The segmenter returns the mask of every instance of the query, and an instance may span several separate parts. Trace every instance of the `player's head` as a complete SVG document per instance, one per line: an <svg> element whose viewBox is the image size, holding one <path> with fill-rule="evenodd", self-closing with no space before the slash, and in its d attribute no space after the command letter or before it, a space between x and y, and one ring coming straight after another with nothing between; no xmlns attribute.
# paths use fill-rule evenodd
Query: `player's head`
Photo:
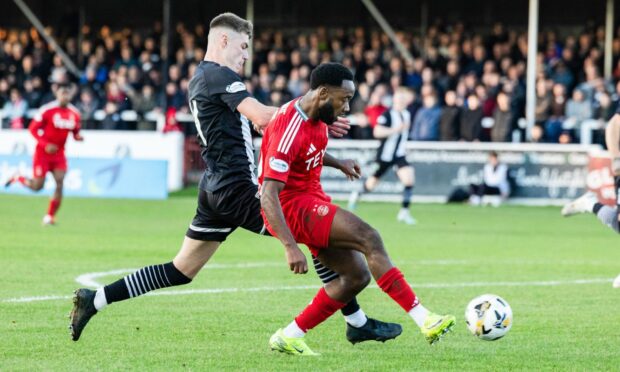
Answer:
<svg viewBox="0 0 620 372"><path fill-rule="evenodd" d="M217 62L227 67L240 74L243 72L243 66L245 62L249 57L248 50L253 31L253 27L252 23L232 13L227 12L216 16L210 23L210 29L208 39L208 47L209 51L217 55Z"/></svg>
<svg viewBox="0 0 620 372"><path fill-rule="evenodd" d="M56 98L58 101L60 106L66 106L72 101L75 90L72 84L68 82L62 82L60 83L55 83L52 85L52 89Z"/></svg>
<svg viewBox="0 0 620 372"><path fill-rule="evenodd" d="M399 86L401 87L396 88L394 92L393 99L393 104L394 108L398 110L402 110L412 103L414 99L414 95L412 90L403 86Z"/></svg>
<svg viewBox="0 0 620 372"><path fill-rule="evenodd" d="M328 124L332 124L336 120L339 115L349 111L349 102L353 96L355 89L352 72L342 64L336 63L323 63L313 70L310 77L310 89L315 92L318 100L318 119Z"/></svg>

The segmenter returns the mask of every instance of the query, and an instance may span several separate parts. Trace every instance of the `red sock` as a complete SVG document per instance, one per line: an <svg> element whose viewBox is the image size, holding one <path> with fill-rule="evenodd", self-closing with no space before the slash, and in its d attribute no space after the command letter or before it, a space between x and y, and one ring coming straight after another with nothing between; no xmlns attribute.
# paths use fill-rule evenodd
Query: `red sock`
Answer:
<svg viewBox="0 0 620 372"><path fill-rule="evenodd" d="M22 176L16 176L15 178L15 182L16 181L25 186L27 186L26 181L27 181L26 177Z"/></svg>
<svg viewBox="0 0 620 372"><path fill-rule="evenodd" d="M50 201L47 214L53 217L59 208L61 203L61 200L59 199L52 198Z"/></svg>
<svg viewBox="0 0 620 372"><path fill-rule="evenodd" d="M407 312L408 312L420 302L411 288L404 278L403 274L401 272L397 267L394 267L389 270L377 280L377 283L382 290L386 293L395 301Z"/></svg>
<svg viewBox="0 0 620 372"><path fill-rule="evenodd" d="M333 299L328 296L324 288L321 288L310 304L295 318L295 321L300 328L305 332L315 327L324 321L338 310L345 306L345 303L340 302Z"/></svg>

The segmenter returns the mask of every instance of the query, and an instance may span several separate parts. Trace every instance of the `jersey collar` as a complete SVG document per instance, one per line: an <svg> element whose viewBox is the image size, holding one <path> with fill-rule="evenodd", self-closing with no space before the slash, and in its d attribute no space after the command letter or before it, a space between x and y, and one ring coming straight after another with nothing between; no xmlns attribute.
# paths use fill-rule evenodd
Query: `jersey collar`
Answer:
<svg viewBox="0 0 620 372"><path fill-rule="evenodd" d="M306 121L310 120L309 119L308 115L306 114L300 106L300 104L299 104L301 99L297 99L299 100L296 100L294 106L297 111L302 118Z"/></svg>

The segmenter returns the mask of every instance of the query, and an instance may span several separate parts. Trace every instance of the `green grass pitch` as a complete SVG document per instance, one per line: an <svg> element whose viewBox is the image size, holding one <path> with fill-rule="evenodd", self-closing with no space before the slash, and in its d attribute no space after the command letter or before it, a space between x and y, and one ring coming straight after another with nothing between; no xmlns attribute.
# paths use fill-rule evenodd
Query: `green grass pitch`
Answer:
<svg viewBox="0 0 620 372"><path fill-rule="evenodd" d="M367 342L353 346L344 339L345 323L339 313L305 336L309 345L322 356L315 358L296 358L269 351L268 339L276 329L287 324L312 299L320 283L314 272L299 277L289 273L279 241L238 230L222 245L210 263L190 285L169 290L168 295L147 296L111 305L93 318L78 343L70 341L67 316L71 307L70 295L78 285L75 278L87 273L105 273L91 278L100 283L109 283L125 274L104 274L113 270L130 269L169 261L176 253L195 210L195 197L192 191L163 201L109 200L68 198L63 203L56 228L44 228L39 224L47 206L47 198L0 195L0 371L181 370L333 371L460 370L618 370L620 366L620 289L613 289L610 282L620 271L620 247L617 236L590 215L561 219L559 209L505 206L498 208L475 208L463 205L413 205L412 210L419 223L413 228L395 223L397 204L361 203L357 213L379 230L392 257L428 309L458 316L455 331L434 347L428 346L410 318L388 297L373 285L358 297L363 308L370 316L403 324L404 333L395 340L384 343ZM505 298L513 308L514 326L506 337L494 342L479 341L467 331L462 314L469 299L484 293L495 293Z"/></svg>

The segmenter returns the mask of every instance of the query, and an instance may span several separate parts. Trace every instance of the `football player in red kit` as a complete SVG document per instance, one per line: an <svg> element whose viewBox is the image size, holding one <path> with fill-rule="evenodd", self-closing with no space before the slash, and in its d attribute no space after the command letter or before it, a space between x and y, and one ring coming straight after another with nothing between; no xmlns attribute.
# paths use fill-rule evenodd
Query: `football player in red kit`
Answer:
<svg viewBox="0 0 620 372"><path fill-rule="evenodd" d="M71 84L55 84L53 87L56 100L42 106L29 126L29 130L37 142L33 158L33 178L27 178L21 175L15 175L4 185L8 188L12 183L18 182L34 191L39 191L44 187L46 173L51 171L56 183L56 188L50 201L47 213L43 219L43 225L53 225L55 221L55 215L61 205L64 178L67 170L67 162L64 149L68 134L71 133L76 141L82 141L83 137L79 134L80 126L80 115L78 109L70 103L74 92Z"/></svg>
<svg viewBox="0 0 620 372"><path fill-rule="evenodd" d="M328 126L347 110L355 89L352 73L343 65L335 63L323 63L313 71L310 78L310 91L305 95L286 104L278 111L265 131L260 153L259 178L262 211L267 229L283 243L289 267L296 273L307 273L307 261L297 244L306 244L318 260L339 274L338 278L324 285L306 308L286 327L278 330L271 338L269 344L272 349L294 355L316 355L306 344L303 338L306 332L320 324L366 287L372 275L381 289L386 293L411 316L429 343L434 343L454 326L455 316L433 314L422 305L399 269L392 264L378 232L358 217L332 203L330 197L325 194L320 183L322 165L338 168L350 179L360 178L359 165L354 161L339 160L326 153Z"/></svg>

